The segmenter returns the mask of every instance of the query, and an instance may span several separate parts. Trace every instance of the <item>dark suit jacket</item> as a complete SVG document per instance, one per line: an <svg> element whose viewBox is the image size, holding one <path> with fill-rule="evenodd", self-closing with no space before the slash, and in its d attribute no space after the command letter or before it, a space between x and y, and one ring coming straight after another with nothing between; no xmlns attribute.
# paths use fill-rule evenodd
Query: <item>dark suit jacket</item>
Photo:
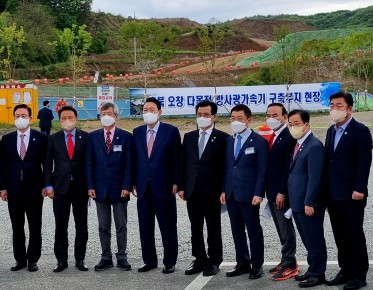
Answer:
<svg viewBox="0 0 373 290"><path fill-rule="evenodd" d="M3 189L7 190L9 198L17 197L20 193L21 177L21 171L23 171L23 188L27 189L27 193L33 196L40 197L44 182L43 170L45 159L45 155L47 144L47 137L46 135L35 130L31 129L30 132L30 138L26 154L24 160L21 159L17 150L17 131L12 132L4 135L2 139L0 152L4 170L4 176Z"/></svg>
<svg viewBox="0 0 373 290"><path fill-rule="evenodd" d="M90 133L87 144L86 159L87 190L94 189L96 193L96 201L103 201L108 197L112 202L116 202L129 200L129 196L125 198L120 197L122 190L126 190L131 191L132 184L131 183L132 173L131 162L132 134L117 127L116 126L113 138L111 149L108 155L106 152L106 147L104 133L104 129L100 129Z"/></svg>
<svg viewBox="0 0 373 290"><path fill-rule="evenodd" d="M153 194L158 198L164 198L170 196L173 184L178 184L179 180L180 153L181 141L179 130L174 126L161 122L158 129L150 158L148 157L146 136L147 132L147 125L140 126L134 129L133 134L134 139L133 156L134 174L135 172L134 183L136 186L138 197L142 197L145 193L147 184L149 181Z"/></svg>
<svg viewBox="0 0 373 290"><path fill-rule="evenodd" d="M295 212L304 212L304 205L315 207L315 208L322 205L322 197L321 192L322 188L323 172L325 153L324 147L321 141L318 139L311 133L299 148L297 154L290 164L290 168L288 182L288 192L291 209Z"/></svg>
<svg viewBox="0 0 373 290"><path fill-rule="evenodd" d="M267 199L271 201L275 201L278 193L285 195L287 195L287 183L289 171L289 168L295 145L296 141L291 135L288 128L286 126L276 139L272 146L272 148L269 152L267 172L266 183L266 193ZM288 203L288 198L286 200Z"/></svg>
<svg viewBox="0 0 373 290"><path fill-rule="evenodd" d="M326 172L328 177L329 195L333 200L352 200L352 191L357 191L368 195L368 181L372 159L372 137L368 128L354 119L352 119L347 127L338 143L336 150L334 152L334 140L335 134L334 129L334 125L329 128L327 132L325 147L326 147Z"/></svg>
<svg viewBox="0 0 373 290"><path fill-rule="evenodd" d="M52 110L48 108L44 107L43 108L39 110L37 117L40 121L39 123L39 127L52 127L52 123L51 122L54 118Z"/></svg>
<svg viewBox="0 0 373 290"><path fill-rule="evenodd" d="M226 201L230 198L233 192L236 201L243 202L251 202L253 197L256 196L264 198L265 192L265 182L268 158L268 142L263 137L252 131L250 135L243 145L236 159L234 157L234 139L231 135L227 140L225 172L223 191L226 195Z"/></svg>
<svg viewBox="0 0 373 290"><path fill-rule="evenodd" d="M87 195L86 180L85 168L86 160L86 145L88 138L88 133L81 130L76 129L75 143L73 156L72 160L70 160L65 139L65 135L63 130L49 136L46 158L45 171L45 186L53 186L55 194L64 194L68 191L71 179L72 176L75 182L76 180L77 192Z"/></svg>
<svg viewBox="0 0 373 290"><path fill-rule="evenodd" d="M199 129L185 134L183 141L181 159L181 169L179 189L185 191L184 196L185 199L189 199L194 189L197 178L202 181L199 185L199 191L204 193L205 199L219 198L222 190L224 171L224 165L226 145L226 139L230 136L226 133L218 130L214 128L207 142L200 160L199 157L198 147L199 133Z"/></svg>

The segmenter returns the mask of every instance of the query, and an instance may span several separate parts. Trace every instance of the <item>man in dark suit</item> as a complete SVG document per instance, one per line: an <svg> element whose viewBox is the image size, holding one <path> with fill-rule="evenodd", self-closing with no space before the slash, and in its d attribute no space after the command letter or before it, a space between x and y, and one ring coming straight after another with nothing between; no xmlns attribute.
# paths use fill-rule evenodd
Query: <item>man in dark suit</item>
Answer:
<svg viewBox="0 0 373 290"><path fill-rule="evenodd" d="M20 104L14 107L13 113L17 130L3 136L1 144L0 153L2 156L4 179L1 196L4 201L8 201L8 206L13 232L13 252L16 263L10 270L17 271L27 266L30 272L38 271L38 267L37 263L41 255L42 239L41 235L42 219L42 210L44 189L43 184L43 170L45 158L45 153L47 145L47 136L30 128L30 121L32 117L32 113L31 108L24 104ZM25 222L25 215L27 216L29 232L29 243L26 251L24 226Z"/></svg>
<svg viewBox="0 0 373 290"><path fill-rule="evenodd" d="M77 268L82 271L87 271L88 269L84 263L87 241L88 241L87 210L88 197L87 193L85 173L86 148L86 144L88 137L88 133L76 128L77 120L77 111L72 106L66 106L59 110L58 114L62 129L49 137L45 168L45 177L46 193L53 201L53 208L55 219L55 235L54 250L57 261L57 265L52 272L62 272L68 265L68 226L71 206L73 213L76 232L74 254Z"/></svg>
<svg viewBox="0 0 373 290"><path fill-rule="evenodd" d="M95 271L100 271L105 270L113 266L111 246L111 212L112 208L116 230L116 236L118 251L116 254L117 262L117 267L124 271L131 270L131 266L127 260L127 209L129 197L129 193L131 189L131 171L132 173L131 163L132 135L128 132L121 129L115 126L115 121L119 114L118 107L112 103L108 102L101 105L100 112L101 123L105 127L90 133L87 145L87 149L86 168L88 193L91 198L95 199L99 226L99 235L102 249L101 260L95 267Z"/></svg>
<svg viewBox="0 0 373 290"><path fill-rule="evenodd" d="M273 103L267 106L267 124L273 131L269 141L269 152L266 183L266 194L268 201L268 205L271 212L282 247L282 255L281 262L275 267L270 269L269 272L274 275L272 279L279 281L288 279L297 275L299 271L295 256L296 250L296 236L292 218L286 218L285 214L290 208L287 191L287 182L289 171L289 167L296 141L290 134L289 130L286 124L287 118L287 112L283 104L279 103Z"/></svg>
<svg viewBox="0 0 373 290"><path fill-rule="evenodd" d="M368 128L352 118L353 99L350 93L339 92L330 96L330 115L335 124L328 129L325 143L326 149L326 172L328 184L328 208L334 236L338 251L338 263L341 269L334 279L327 281L327 285L335 285L346 284L343 289L348 290L359 289L366 285L366 277L369 266L365 235L363 227L365 207L367 203L369 174L372 161L372 137Z"/></svg>
<svg viewBox="0 0 373 290"><path fill-rule="evenodd" d="M214 124L217 112L217 105L213 102L206 100L196 104L197 125L199 129L185 134L182 147L181 168L181 179L179 189L179 195L182 199L187 200L187 206L191 229L192 254L196 259L185 272L186 275L191 275L203 271L203 276L211 276L216 274L219 270L219 266L223 259L223 255L221 229L221 206L219 198L222 190L226 144L226 140L229 135L214 128ZM204 220L206 220L207 233L208 255L206 254L203 230Z"/></svg>
<svg viewBox="0 0 373 290"><path fill-rule="evenodd" d="M313 287L324 283L327 258L327 254L323 226L325 211L325 203L321 195L323 170L325 153L323 145L312 133L310 129L310 116L306 111L300 110L293 110L288 115L289 121L290 133L297 142L295 146L293 156L290 167L288 182L288 192L290 204L295 222L297 226L299 234L307 251L307 259L309 267L305 274L296 276L301 288Z"/></svg>
<svg viewBox="0 0 373 290"><path fill-rule="evenodd" d="M248 127L251 120L251 111L246 105L240 104L232 108L231 113L231 128L235 135L227 138L227 144L225 160L225 169L223 191L220 198L222 204L227 204L227 208L230 219L232 232L235 246L237 266L234 269L226 273L226 276L231 277L250 272L249 279L257 279L263 276L264 250L263 231L260 223L259 212L260 204L264 198L265 190L265 181L268 157L268 142L261 136L256 133ZM245 225L250 242L250 250L249 252L245 230Z"/></svg>
<svg viewBox="0 0 373 290"><path fill-rule="evenodd" d="M48 137L50 134L51 129L52 125L52 122L51 122L54 118L53 113L51 109L49 109L49 105L50 105L48 100L44 100L46 101L43 101L43 108L39 110L37 117L37 119L39 119L40 120L39 125L41 132L46 134Z"/></svg>
<svg viewBox="0 0 373 290"><path fill-rule="evenodd" d="M142 254L144 265L137 270L140 272L145 272L157 267L158 263L157 255L155 245L154 226L156 216L161 233L164 251L163 267L163 274L174 273L178 252L177 217L175 195L178 191L181 140L179 132L177 128L171 125L160 122L159 118L161 114L161 104L159 100L155 98L147 98L143 108L143 117L146 124L135 128L133 132L134 144L133 150L134 178L134 192L137 192L138 199L137 204Z"/></svg>

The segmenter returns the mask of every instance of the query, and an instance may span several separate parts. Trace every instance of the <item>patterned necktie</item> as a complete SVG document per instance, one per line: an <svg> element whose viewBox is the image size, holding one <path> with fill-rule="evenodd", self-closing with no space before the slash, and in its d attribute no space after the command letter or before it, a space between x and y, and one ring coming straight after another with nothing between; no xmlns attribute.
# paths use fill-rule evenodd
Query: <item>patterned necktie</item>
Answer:
<svg viewBox="0 0 373 290"><path fill-rule="evenodd" d="M295 147L294 150L293 159L294 159L298 151L299 147L299 143L297 142Z"/></svg>
<svg viewBox="0 0 373 290"><path fill-rule="evenodd" d="M148 149L148 157L150 157L154 143L155 139L154 141L154 130L150 129L149 132L150 132L150 136L147 149Z"/></svg>
<svg viewBox="0 0 373 290"><path fill-rule="evenodd" d="M241 141L242 137L241 135L237 135L236 139L237 139L235 150L234 155L234 156L236 160L241 149Z"/></svg>
<svg viewBox="0 0 373 290"><path fill-rule="evenodd" d="M106 133L106 143L105 141L107 153L108 155L111 149L112 141L111 143L111 139L110 137L111 133L112 132L108 131Z"/></svg>
<svg viewBox="0 0 373 290"><path fill-rule="evenodd" d="M205 137L207 133L204 131L201 132L201 137L198 145L199 151L199 157L200 159L203 153L205 142Z"/></svg>
<svg viewBox="0 0 373 290"><path fill-rule="evenodd" d="M269 142L269 150L271 150L273 145L274 139L275 135L276 136L274 132L273 132L270 137Z"/></svg>
<svg viewBox="0 0 373 290"><path fill-rule="evenodd" d="M73 135L70 133L67 134L68 138L67 143L67 147L68 153L70 160L73 158L74 149L74 145L72 137Z"/></svg>
<svg viewBox="0 0 373 290"><path fill-rule="evenodd" d="M24 160L26 153L26 147L24 141L24 137L26 136L25 134L21 134L20 136L21 140L20 145L20 157L23 161Z"/></svg>

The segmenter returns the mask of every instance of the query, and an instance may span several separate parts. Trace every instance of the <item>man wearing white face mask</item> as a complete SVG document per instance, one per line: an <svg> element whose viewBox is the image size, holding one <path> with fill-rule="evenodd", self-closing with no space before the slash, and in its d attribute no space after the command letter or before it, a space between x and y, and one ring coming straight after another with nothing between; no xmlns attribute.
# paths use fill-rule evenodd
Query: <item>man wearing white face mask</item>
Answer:
<svg viewBox="0 0 373 290"><path fill-rule="evenodd" d="M260 223L259 212L260 206L265 194L265 184L268 156L268 143L263 137L251 130L248 126L251 121L251 110L243 103L232 108L231 113L231 128L234 134L227 139L227 144L225 160L225 167L223 191L220 198L222 204L227 204L228 213L230 218L231 228L235 246L237 266L234 269L226 273L226 276L231 277L237 276L246 273L250 273L249 279L257 279L263 277L264 250L263 231ZM248 246L245 228L246 227L250 243L250 251Z"/></svg>
<svg viewBox="0 0 373 290"><path fill-rule="evenodd" d="M150 97L146 99L143 109L143 119L146 124L135 128L133 132L134 140L133 152L134 164L134 193L136 190L138 199L137 204L142 254L144 265L137 270L140 272L146 272L157 267L158 261L155 245L154 226L156 216L162 237L164 253L163 265L164 263L163 274L174 273L178 252L177 218L175 194L178 192L179 174L180 166L180 152L181 140L179 130L174 126L158 121L161 114L161 104L158 99Z"/></svg>
<svg viewBox="0 0 373 290"><path fill-rule="evenodd" d="M181 168L179 192L179 196L183 199L187 201L188 214L191 225L191 232L192 254L196 259L185 272L186 275L192 275L203 271L203 276L211 276L216 274L223 259L223 255L221 229L221 205L219 199L222 189L226 143L228 134L218 130L214 127L217 111L217 104L208 100L200 101L196 106L196 112L198 129L185 134L183 141L181 159ZM206 220L208 250L206 254L203 229L204 220Z"/></svg>
<svg viewBox="0 0 373 290"><path fill-rule="evenodd" d="M86 145L88 137L88 133L76 128L77 122L77 112L75 108L70 106L64 106L58 112L59 119L62 129L49 137L46 160L45 173L46 195L53 200L53 210L55 218L55 231L54 252L57 260L57 264L52 272L62 272L68 265L68 226L70 215L70 208L72 207L76 231L74 252L75 260L75 266L81 271L87 271L88 269L84 262L88 237L87 214L88 214L87 207L88 198L86 184L85 166L86 156Z"/></svg>
<svg viewBox="0 0 373 290"><path fill-rule="evenodd" d="M103 271L113 266L111 243L111 215L112 209L116 230L116 238L118 250L116 254L117 263L117 267L124 271L131 270L131 266L127 260L127 208L129 197L129 193L131 189L132 173L131 151L132 147L132 134L115 126L115 122L119 114L118 109L115 103L105 102L100 108L101 123L105 127L90 133L87 145L86 166L88 195L95 200L99 225L99 234L102 251L100 262L94 267L95 271Z"/></svg>
<svg viewBox="0 0 373 290"><path fill-rule="evenodd" d="M16 263L11 269L11 271L18 271L26 267L31 272L37 271L38 267L37 263L41 255L42 239L41 233L42 221L42 210L44 189L43 172L47 142L47 136L44 134L30 128L31 112L31 108L24 104L18 104L13 111L17 131L4 135L2 139L0 151L4 175L3 177L4 181L1 195L3 201L7 201L13 232L13 252ZM27 250L25 244L25 234L24 230L25 214L27 217L29 232L29 242Z"/></svg>
<svg viewBox="0 0 373 290"><path fill-rule="evenodd" d="M364 213L367 202L368 190L368 182L372 160L372 137L369 129L363 124L358 122L352 117L353 101L351 94L343 92L339 92L330 96L330 117L335 124L328 129L325 143L326 151L326 171L328 187L328 209L335 240L338 250L338 262L340 269L339 273L331 280L326 282L329 286L346 284L343 289L350 290L358 289L366 285L366 277L369 266L368 256L364 231Z"/></svg>
<svg viewBox="0 0 373 290"><path fill-rule="evenodd" d="M269 143L269 152L267 173L266 182L266 194L268 201L268 205L270 209L282 247L281 254L282 252L281 262L275 267L270 269L269 272L274 275L273 279L277 281L286 280L298 274L298 268L295 256L296 250L296 238L295 231L292 219L288 219L284 215L290 208L287 190L287 182L289 171L289 167L296 141L291 135L286 124L287 116L287 112L283 104L279 103L273 103L267 106L267 124L273 131Z"/></svg>

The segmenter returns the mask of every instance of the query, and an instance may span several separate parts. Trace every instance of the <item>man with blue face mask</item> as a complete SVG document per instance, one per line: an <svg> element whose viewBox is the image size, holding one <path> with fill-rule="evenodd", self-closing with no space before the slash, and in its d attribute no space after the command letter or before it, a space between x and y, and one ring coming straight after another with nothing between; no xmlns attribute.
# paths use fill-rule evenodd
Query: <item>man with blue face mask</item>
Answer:
<svg viewBox="0 0 373 290"><path fill-rule="evenodd" d="M131 266L127 260L127 207L132 183L132 165L131 161L132 139L132 134L115 126L115 123L118 116L118 108L115 103L105 102L100 108L100 114L101 122L104 128L91 132L88 139L86 154L86 174L88 195L96 201L97 214L99 225L99 235L102 249L101 260L95 267L95 271L103 271L113 266L111 246L111 212L113 209L113 214L116 230L116 236L118 251L116 254L117 263L117 267L124 271L131 270Z"/></svg>
<svg viewBox="0 0 373 290"><path fill-rule="evenodd" d="M164 263L163 274L174 273L178 252L177 218L175 194L178 192L180 151L181 141L179 130L174 126L158 121L161 114L161 104L159 100L155 98L147 98L143 107L143 117L145 124L135 128L133 132L134 142L133 150L134 176L134 185L133 193L138 196L137 204L139 224L141 246L144 265L137 270L140 272L146 272L155 268L159 265L155 246L154 225L156 216L162 237L164 253L163 265Z"/></svg>
<svg viewBox="0 0 373 290"><path fill-rule="evenodd" d="M221 229L221 206L219 198L222 190L224 167L224 160L226 145L226 140L229 135L219 130L214 127L217 111L217 104L208 100L200 101L196 106L196 118L198 129L185 134L183 141L181 163L181 175L179 190L179 195L182 199L187 201L188 214L191 225L191 234L192 254L196 259L185 272L186 275L192 275L203 271L203 276L211 276L216 274L223 259L223 255ZM208 250L206 254L203 231L204 221L206 221Z"/></svg>
<svg viewBox="0 0 373 290"><path fill-rule="evenodd" d="M267 167L268 153L268 143L263 137L251 130L248 126L251 120L251 110L243 103L232 108L231 113L231 128L234 134L227 139L227 145L225 159L225 167L223 191L220 198L222 204L227 204L228 213L230 218L232 232L236 253L236 267L232 270L226 273L226 277L233 277L246 273L250 273L249 279L257 279L263 277L264 249L263 231L260 222L259 214L260 204L264 198L265 190L265 180ZM250 251L248 246L245 228L246 227L250 243Z"/></svg>

